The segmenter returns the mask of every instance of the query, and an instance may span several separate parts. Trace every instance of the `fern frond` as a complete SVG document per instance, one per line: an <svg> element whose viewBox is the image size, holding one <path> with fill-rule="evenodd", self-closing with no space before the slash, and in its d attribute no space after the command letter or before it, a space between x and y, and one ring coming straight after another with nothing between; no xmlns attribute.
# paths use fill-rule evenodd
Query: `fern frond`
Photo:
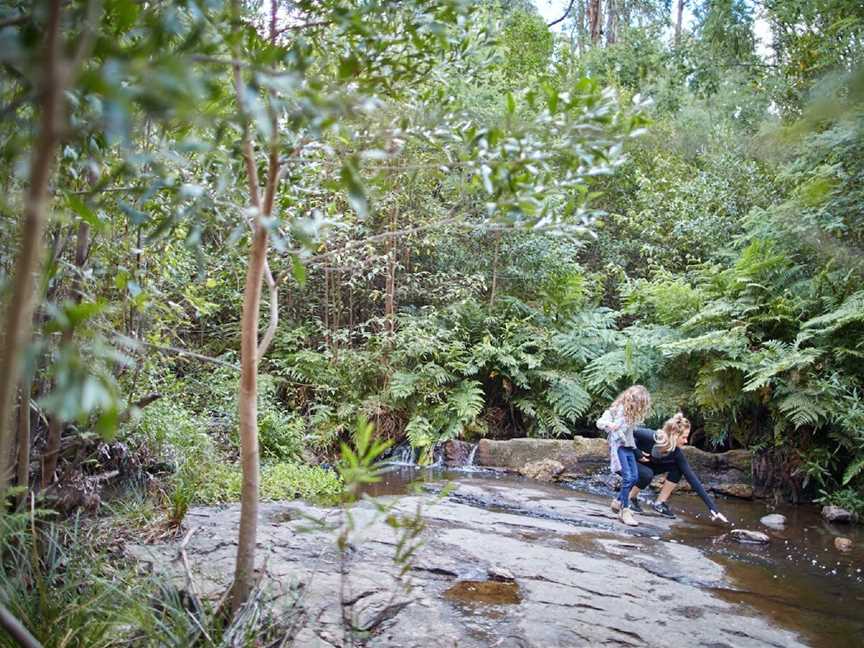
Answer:
<svg viewBox="0 0 864 648"><path fill-rule="evenodd" d="M584 364L595 358L621 342L622 334L614 328L619 313L608 308L599 308L594 310L578 313L571 318L565 331L557 335L553 340L553 344L563 356Z"/></svg>
<svg viewBox="0 0 864 648"><path fill-rule="evenodd" d="M829 312L811 319L805 322L799 335L799 340L803 341L814 337L832 333L850 324L864 322L864 289L851 295L837 308Z"/></svg>
<svg viewBox="0 0 864 648"><path fill-rule="evenodd" d="M817 360L822 354L822 349L795 349L792 345L776 340L771 340L754 356L752 361L748 360L751 366L747 376L747 381L743 386L744 391L753 391L762 387L769 383L775 376L794 369L799 370L807 367Z"/></svg>
<svg viewBox="0 0 864 648"><path fill-rule="evenodd" d="M469 422L478 417L485 404L485 398L482 386L480 382L476 380L463 380L450 393L447 400L447 405L449 410L460 424Z"/></svg>
<svg viewBox="0 0 864 648"><path fill-rule="evenodd" d="M845 486L855 478L860 473L864 470L864 456L860 456L854 461L848 465L844 473L842 484Z"/></svg>
<svg viewBox="0 0 864 648"><path fill-rule="evenodd" d="M424 447L432 444L434 439L435 431L429 420L424 415L414 415L406 426L405 430L406 436L413 447Z"/></svg>
<svg viewBox="0 0 864 648"><path fill-rule="evenodd" d="M550 404L557 415L571 422L575 422L578 418L587 412L592 402L592 396L576 378L556 376L550 380L550 386L545 395L546 399Z"/></svg>
<svg viewBox="0 0 864 648"><path fill-rule="evenodd" d="M415 394L417 389L417 385L421 378L419 374L401 371L397 371L391 377L389 383L389 392L392 398L399 400L405 399Z"/></svg>
<svg viewBox="0 0 864 648"><path fill-rule="evenodd" d="M816 426L826 421L830 412L819 399L804 391L797 391L780 398L777 402L777 409L797 428L805 425Z"/></svg>
<svg viewBox="0 0 864 648"><path fill-rule="evenodd" d="M732 358L742 357L747 350L748 342L743 327L736 327L731 329L710 331L701 335L661 344L660 349L666 357L675 357L683 354L700 353L722 353Z"/></svg>

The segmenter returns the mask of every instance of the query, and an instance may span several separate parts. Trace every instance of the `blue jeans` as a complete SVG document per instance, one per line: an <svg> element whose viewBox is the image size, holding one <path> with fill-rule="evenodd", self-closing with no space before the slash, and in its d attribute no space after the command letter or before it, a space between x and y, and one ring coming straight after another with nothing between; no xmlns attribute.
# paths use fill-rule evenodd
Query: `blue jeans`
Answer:
<svg viewBox="0 0 864 648"><path fill-rule="evenodd" d="M635 449L622 446L617 449L618 456L621 466L621 474L622 480L621 489L618 498L621 504L622 508L629 508L630 505L629 494L633 486L636 485L639 475Z"/></svg>

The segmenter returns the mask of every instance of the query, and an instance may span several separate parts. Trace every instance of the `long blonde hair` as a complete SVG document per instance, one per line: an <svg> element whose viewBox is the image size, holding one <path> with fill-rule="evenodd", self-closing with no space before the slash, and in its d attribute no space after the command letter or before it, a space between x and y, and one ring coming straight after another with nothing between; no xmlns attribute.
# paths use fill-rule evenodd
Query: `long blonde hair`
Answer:
<svg viewBox="0 0 864 648"><path fill-rule="evenodd" d="M618 395L611 405L612 408L620 406L623 411L624 417L629 425L635 425L643 422L650 410L652 405L651 397L647 389L641 385L633 385Z"/></svg>
<svg viewBox="0 0 864 648"><path fill-rule="evenodd" d="M678 412L664 423L661 429L656 431L654 435L655 449L663 455L671 453L677 447L678 439L684 434L689 432L691 426L689 420L680 412Z"/></svg>

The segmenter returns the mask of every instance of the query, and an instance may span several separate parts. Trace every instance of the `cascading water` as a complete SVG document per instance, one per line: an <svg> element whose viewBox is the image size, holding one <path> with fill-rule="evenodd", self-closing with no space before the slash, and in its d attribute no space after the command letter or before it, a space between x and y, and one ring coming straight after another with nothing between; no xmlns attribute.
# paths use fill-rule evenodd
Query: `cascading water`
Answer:
<svg viewBox="0 0 864 648"><path fill-rule="evenodd" d="M474 444L467 459L465 466L469 467L474 465L475 455L477 450L479 446L479 443Z"/></svg>
<svg viewBox="0 0 864 648"><path fill-rule="evenodd" d="M416 466L416 450L411 446L410 442L407 441L394 448L384 460L383 463L394 466Z"/></svg>

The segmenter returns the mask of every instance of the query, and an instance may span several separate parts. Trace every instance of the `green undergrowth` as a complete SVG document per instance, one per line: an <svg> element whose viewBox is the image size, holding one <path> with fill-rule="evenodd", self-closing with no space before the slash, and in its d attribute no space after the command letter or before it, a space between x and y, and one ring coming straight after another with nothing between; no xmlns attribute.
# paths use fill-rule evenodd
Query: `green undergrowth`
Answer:
<svg viewBox="0 0 864 648"><path fill-rule="evenodd" d="M247 605L230 623L226 622L213 603L193 597L157 574L145 575L132 564L106 551L94 527L83 527L74 520L63 523L56 523L24 515L9 515L0 518L0 601L32 634L45 648L183 647L195 645L220 646L264 645L283 635L293 619L290 614L275 615L255 592ZM0 632L0 648L17 648L18 644L5 632Z"/></svg>
<svg viewBox="0 0 864 648"><path fill-rule="evenodd" d="M227 369L223 371L193 374L181 379L165 374L152 378L151 386L164 394L162 399L145 408L125 432L127 440L146 447L153 456L171 466L173 471L162 485L170 519L181 522L188 507L194 505L211 505L239 501L242 482L239 457L236 410L237 373ZM298 498L328 502L336 501L341 490L341 481L336 473L304 462L304 431L301 420L280 408L276 402L274 382L265 377L262 382L259 410L259 440L262 457L259 497L264 500L282 500Z"/></svg>

